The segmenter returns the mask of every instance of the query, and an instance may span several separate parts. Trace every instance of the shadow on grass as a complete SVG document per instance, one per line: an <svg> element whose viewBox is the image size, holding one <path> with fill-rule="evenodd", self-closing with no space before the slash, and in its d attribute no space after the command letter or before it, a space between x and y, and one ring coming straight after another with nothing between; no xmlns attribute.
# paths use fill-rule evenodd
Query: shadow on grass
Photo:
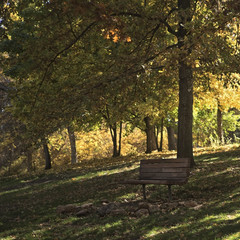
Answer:
<svg viewBox="0 0 240 240"><path fill-rule="evenodd" d="M74 171L61 174L52 174L38 178L28 179L21 179L7 183L1 187L1 203L0 208L1 216L0 239L10 239L11 235L17 239L111 239L171 239L224 239L224 236L233 235L232 239L237 239L240 227L240 197L239 193L240 171L240 151L231 151L233 152L207 154L196 157L198 165L192 172L189 183L183 186L177 186L173 188L174 200L179 201L193 200L204 206L197 210L190 208L165 209L166 211L139 218L128 216L106 216L102 218L95 214L80 218L72 216L57 216L56 211L56 206L72 203L81 204L87 202L98 204L105 199L111 202L118 201L142 199L141 190L139 186L113 184L128 178L138 177L138 166L134 163L128 163L88 172L80 172ZM150 185L147 192L150 202L167 200L167 187Z"/></svg>

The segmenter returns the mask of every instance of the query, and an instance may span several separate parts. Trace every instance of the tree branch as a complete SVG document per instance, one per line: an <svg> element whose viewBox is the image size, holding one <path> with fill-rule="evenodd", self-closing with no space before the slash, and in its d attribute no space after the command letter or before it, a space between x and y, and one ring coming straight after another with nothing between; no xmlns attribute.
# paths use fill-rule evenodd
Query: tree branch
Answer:
<svg viewBox="0 0 240 240"><path fill-rule="evenodd" d="M169 32L170 33L176 36L177 36L177 31L176 33L168 23L167 20L168 16L170 16L172 12L173 12L178 9L176 8L171 9L170 11L164 19L160 19L155 17L154 18L150 17L146 18L149 20L157 20L164 24L167 28ZM127 16L131 17L131 16L140 18L144 18L144 16L138 13L126 12L121 12L117 13L111 14L111 16Z"/></svg>
<svg viewBox="0 0 240 240"><path fill-rule="evenodd" d="M156 33L160 26L160 24L159 24L151 31L153 32L148 45L148 51L150 48L150 46L154 37L155 33Z"/></svg>
<svg viewBox="0 0 240 240"><path fill-rule="evenodd" d="M51 60L47 66L42 79L40 83L39 84L35 98L31 109L31 113L35 105L37 100L38 95L43 84L45 80L48 73L49 69L54 62L55 62L58 57L59 56L66 51L72 47L80 38L84 36L84 34L96 24L96 21L94 21L83 30L80 35L79 35L67 46L56 54L52 60Z"/></svg>
<svg viewBox="0 0 240 240"><path fill-rule="evenodd" d="M129 12L121 12L117 13L114 13L109 16L115 17L113 16L127 16L131 17L131 16L140 18L144 18L143 17L141 14Z"/></svg>
<svg viewBox="0 0 240 240"><path fill-rule="evenodd" d="M152 37L151 35L149 46L151 42L153 38L153 37L158 29L159 29L160 25L158 23L158 25L146 33L135 48L128 54L130 54L134 53L141 45L143 41L144 43L144 39L145 41L147 37L151 32L153 32Z"/></svg>
<svg viewBox="0 0 240 240"><path fill-rule="evenodd" d="M74 31L73 28L70 17L67 13L67 17L69 22L68 21L69 24L71 33L72 33L76 40L78 37Z"/></svg>
<svg viewBox="0 0 240 240"><path fill-rule="evenodd" d="M165 19L163 20L163 19L159 21L164 24L167 28L168 32L172 34L177 37L178 35L179 34L172 29L172 28Z"/></svg>
<svg viewBox="0 0 240 240"><path fill-rule="evenodd" d="M171 45L167 47L163 50L152 56L147 59L146 59L144 63L147 63L151 61L157 57L162 53L167 50L171 49L178 46L178 44L175 44Z"/></svg>
<svg viewBox="0 0 240 240"><path fill-rule="evenodd" d="M172 8L169 12L164 20L166 21L167 19L173 12L178 10L178 8Z"/></svg>

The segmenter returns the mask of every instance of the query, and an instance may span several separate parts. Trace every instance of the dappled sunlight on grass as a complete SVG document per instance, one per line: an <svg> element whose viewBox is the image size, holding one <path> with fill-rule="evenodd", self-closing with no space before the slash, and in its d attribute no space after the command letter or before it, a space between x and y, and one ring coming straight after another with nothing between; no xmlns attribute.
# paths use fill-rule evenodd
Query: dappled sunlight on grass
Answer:
<svg viewBox="0 0 240 240"><path fill-rule="evenodd" d="M240 232L233 234L231 234L223 238L223 240L236 240L240 239Z"/></svg>
<svg viewBox="0 0 240 240"><path fill-rule="evenodd" d="M225 221L230 220L238 219L240 216L240 211L239 213L235 212L231 214L229 214L225 213L227 214L211 215L207 215L206 217L199 221L199 223L211 222L211 223L215 222L216 223L220 223Z"/></svg>
<svg viewBox="0 0 240 240"><path fill-rule="evenodd" d="M124 195L123 195L116 198L117 201L122 200L137 199L135 198L139 195L135 193L129 193Z"/></svg>
<svg viewBox="0 0 240 240"><path fill-rule="evenodd" d="M15 240L17 238L14 236L8 236L6 237L0 239L2 240Z"/></svg>
<svg viewBox="0 0 240 240"><path fill-rule="evenodd" d="M219 157L214 157L216 158L205 159L202 161L212 163L214 161L219 160Z"/></svg>
<svg viewBox="0 0 240 240"><path fill-rule="evenodd" d="M131 167L126 167L114 169L111 170L97 171L93 173L89 173L84 175L76 176L73 178L68 181L72 181L70 180L74 181L82 181L96 177L103 176L108 176L113 174L125 172L134 170L135 169L139 166L136 165L132 165Z"/></svg>
<svg viewBox="0 0 240 240"><path fill-rule="evenodd" d="M168 207L167 190L165 186L150 185L147 189L148 203L158 203L161 211L145 216L133 216L128 214L116 216L108 215L101 217L96 213L83 217L58 215L56 211L58 205L92 203L96 206L100 206L104 202L131 203L136 204L143 199L141 186L123 185L118 183L126 179L138 177L139 158L124 158L114 159L112 164L110 159L106 160L107 166L101 161L92 168L90 164L84 168L82 163L75 167L61 172L49 172L37 176L5 180L1 182L0 190L1 202L0 239L6 240L17 239L48 239L71 240L78 239L91 240L106 239L117 240L124 239L128 240L137 239L155 240L164 239L188 239L204 239L235 240L239 239L240 223L240 189L239 185L240 179L240 150L226 152L226 151L200 155L196 157L197 166L192 171L189 181L186 185L173 187L173 203L177 203L177 207ZM187 207L183 204L192 201L196 202L197 208ZM157 153L147 156L151 158L156 157Z"/></svg>
<svg viewBox="0 0 240 240"><path fill-rule="evenodd" d="M225 146L208 147L194 148L194 155L197 156L205 154L210 154L219 152L223 152L234 151L239 149L240 145L239 143L234 143L236 144L223 145Z"/></svg>
<svg viewBox="0 0 240 240"><path fill-rule="evenodd" d="M0 196L2 196L8 194L17 193L15 192L23 191L29 189L29 186L24 187L10 190L5 190L7 191L0 192Z"/></svg>
<svg viewBox="0 0 240 240"><path fill-rule="evenodd" d="M164 227L155 227L152 229L142 237L144 237L144 239L152 239L152 237L156 237L160 234L162 234L166 233L170 231L172 231L179 228L184 228L188 226L189 226L190 222L189 224L184 224L168 227L170 226Z"/></svg>

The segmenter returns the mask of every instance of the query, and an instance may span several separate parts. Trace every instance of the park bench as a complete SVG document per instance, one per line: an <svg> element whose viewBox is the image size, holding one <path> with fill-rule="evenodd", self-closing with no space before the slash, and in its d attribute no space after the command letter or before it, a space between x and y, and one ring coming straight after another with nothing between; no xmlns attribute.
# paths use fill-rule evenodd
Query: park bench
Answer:
<svg viewBox="0 0 240 240"><path fill-rule="evenodd" d="M145 185L148 184L168 185L168 194L170 202L172 199L171 185L182 185L187 183L190 172L190 158L176 158L174 159L158 159L140 160L140 170L139 179L130 179L123 182L125 184L141 184L143 189L143 195L145 201L146 197Z"/></svg>

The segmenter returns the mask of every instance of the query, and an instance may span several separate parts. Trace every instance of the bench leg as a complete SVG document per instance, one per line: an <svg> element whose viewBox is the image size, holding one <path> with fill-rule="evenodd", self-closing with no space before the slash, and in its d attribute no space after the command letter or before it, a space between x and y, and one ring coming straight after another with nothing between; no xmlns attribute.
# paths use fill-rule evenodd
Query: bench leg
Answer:
<svg viewBox="0 0 240 240"><path fill-rule="evenodd" d="M146 193L145 188L145 184L142 184L143 192L143 197L145 201L146 199Z"/></svg>
<svg viewBox="0 0 240 240"><path fill-rule="evenodd" d="M169 201L172 201L172 194L171 189L171 185L168 185L168 191Z"/></svg>

